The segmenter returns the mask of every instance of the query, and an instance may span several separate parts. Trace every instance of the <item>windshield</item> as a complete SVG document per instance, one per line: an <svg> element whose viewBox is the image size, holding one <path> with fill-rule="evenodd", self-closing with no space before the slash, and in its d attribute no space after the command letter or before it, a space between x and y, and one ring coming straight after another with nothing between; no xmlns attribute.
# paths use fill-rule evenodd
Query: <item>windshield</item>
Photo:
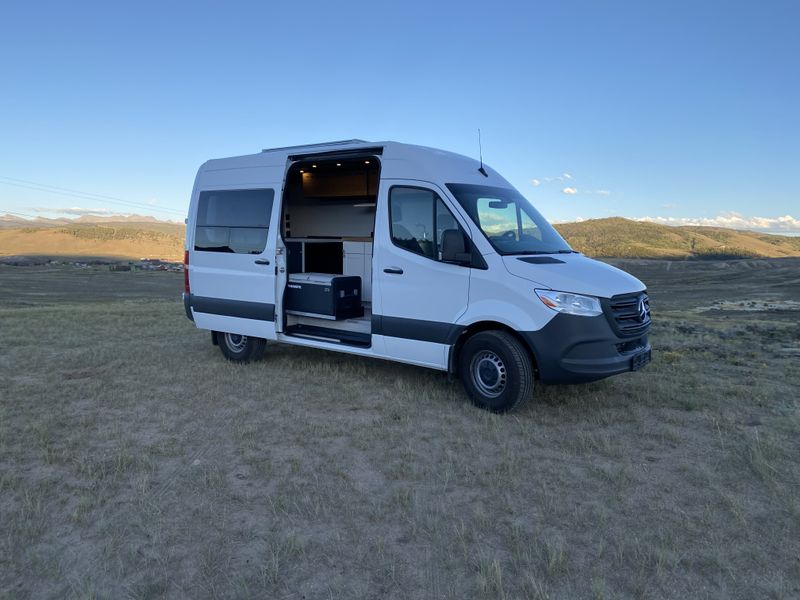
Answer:
<svg viewBox="0 0 800 600"><path fill-rule="evenodd" d="M573 251L567 243L558 233L519 192L513 189L467 184L447 184L447 187L474 222L481 230L498 253L505 255L512 254L544 254L569 253Z"/></svg>

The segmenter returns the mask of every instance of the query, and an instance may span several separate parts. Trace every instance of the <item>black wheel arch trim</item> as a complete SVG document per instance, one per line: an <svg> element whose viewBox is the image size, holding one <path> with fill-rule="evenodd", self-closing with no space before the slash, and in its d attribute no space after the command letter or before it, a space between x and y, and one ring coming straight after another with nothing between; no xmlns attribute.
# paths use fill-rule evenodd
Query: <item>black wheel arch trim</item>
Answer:
<svg viewBox="0 0 800 600"><path fill-rule="evenodd" d="M462 327L458 337L449 349L448 362L448 378L452 380L458 377L458 356L463 346L470 337L483 331L503 331L515 337L521 343L528 353L531 360L535 375L538 375L538 362L535 352L526 336L521 332L509 326L498 321L478 321Z"/></svg>

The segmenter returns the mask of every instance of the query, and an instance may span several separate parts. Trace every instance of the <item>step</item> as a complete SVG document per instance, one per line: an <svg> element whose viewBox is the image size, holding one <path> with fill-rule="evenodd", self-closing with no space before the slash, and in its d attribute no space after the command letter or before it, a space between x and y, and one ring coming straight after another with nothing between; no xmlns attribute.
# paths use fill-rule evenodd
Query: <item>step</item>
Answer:
<svg viewBox="0 0 800 600"><path fill-rule="evenodd" d="M326 342L361 347L371 347L371 334L343 330L318 326L302 324L287 326L285 333L288 335L312 339L319 339Z"/></svg>

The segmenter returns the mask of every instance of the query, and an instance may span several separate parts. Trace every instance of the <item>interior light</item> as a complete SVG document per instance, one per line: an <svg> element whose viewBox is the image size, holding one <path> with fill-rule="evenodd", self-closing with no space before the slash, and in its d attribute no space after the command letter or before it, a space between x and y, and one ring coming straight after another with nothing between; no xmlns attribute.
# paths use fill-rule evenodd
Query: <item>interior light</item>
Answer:
<svg viewBox="0 0 800 600"><path fill-rule="evenodd" d="M318 165L314 164L313 163L312 168L317 168L317 166Z"/></svg>
<svg viewBox="0 0 800 600"><path fill-rule="evenodd" d="M364 164L368 164L366 165L370 164L370 161L369 160L365 160L364 163Z"/></svg>
<svg viewBox="0 0 800 600"><path fill-rule="evenodd" d="M305 172L303 169L300 169L300 172L301 174Z"/></svg>
<svg viewBox="0 0 800 600"><path fill-rule="evenodd" d="M337 167L341 167L342 166L341 163L336 163L336 164Z"/></svg>

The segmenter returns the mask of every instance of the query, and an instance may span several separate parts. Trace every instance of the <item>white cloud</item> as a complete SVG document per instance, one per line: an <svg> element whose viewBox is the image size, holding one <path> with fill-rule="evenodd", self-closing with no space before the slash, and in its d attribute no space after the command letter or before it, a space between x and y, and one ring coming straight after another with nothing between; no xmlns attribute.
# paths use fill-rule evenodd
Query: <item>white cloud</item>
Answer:
<svg viewBox="0 0 800 600"><path fill-rule="evenodd" d="M553 177L545 177L532 179L535 186L539 185L543 182L545 183L558 182L562 182L573 179L572 175L566 172L562 173L562 175Z"/></svg>
<svg viewBox="0 0 800 600"><path fill-rule="evenodd" d="M723 227L735 229L780 232L800 232L800 220L790 215L775 217L765 217L753 216L747 217L735 212L726 212L713 217L642 217L635 220L675 226L689 225L694 226L706 226Z"/></svg>
<svg viewBox="0 0 800 600"><path fill-rule="evenodd" d="M565 183L574 181L574 176L568 172L563 172L560 176L550 177L533 178L531 182L534 187L538 187L543 184L547 184L555 182ZM580 191L572 184L561 189L562 193L569 195L574 195L578 194L583 195L589 195L610 196L611 192L606 189L586 190Z"/></svg>

